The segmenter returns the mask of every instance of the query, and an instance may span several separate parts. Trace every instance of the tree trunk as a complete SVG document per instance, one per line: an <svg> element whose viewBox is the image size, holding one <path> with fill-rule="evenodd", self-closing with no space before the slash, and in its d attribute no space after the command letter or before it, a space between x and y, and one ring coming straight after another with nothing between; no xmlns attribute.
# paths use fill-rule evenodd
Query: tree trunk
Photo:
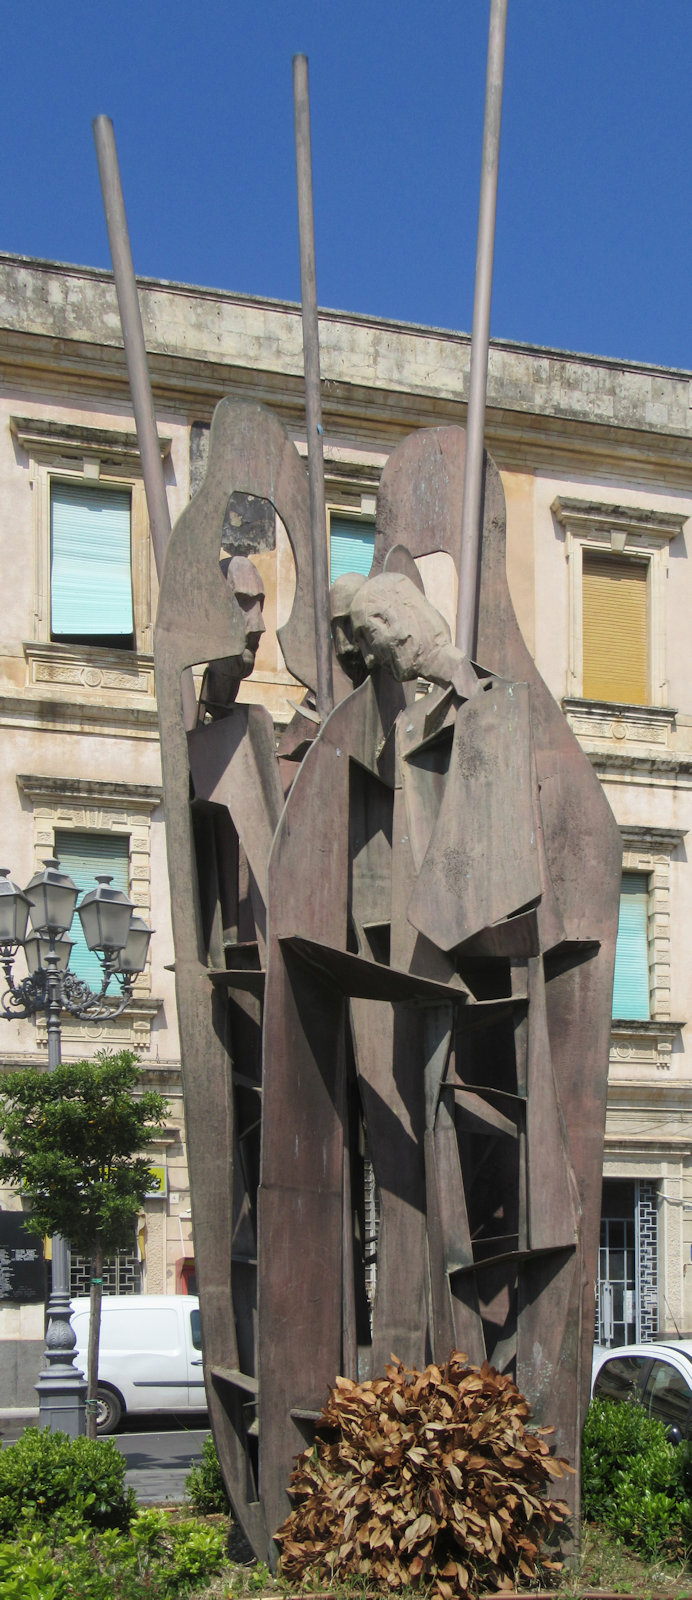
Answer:
<svg viewBox="0 0 692 1600"><path fill-rule="evenodd" d="M90 1310L87 1373L87 1438L95 1440L97 1436L97 1403L98 1369L104 1254L103 1249L97 1246L93 1252L90 1292Z"/></svg>

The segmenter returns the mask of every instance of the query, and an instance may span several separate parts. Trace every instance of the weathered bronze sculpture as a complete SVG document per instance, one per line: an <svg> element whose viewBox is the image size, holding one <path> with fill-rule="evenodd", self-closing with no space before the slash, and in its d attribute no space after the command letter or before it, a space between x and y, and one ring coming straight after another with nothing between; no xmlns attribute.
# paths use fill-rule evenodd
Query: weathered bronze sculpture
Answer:
<svg viewBox="0 0 692 1600"><path fill-rule="evenodd" d="M512 1369L540 1421L556 1423L558 1451L574 1460L587 1396L588 1372L580 1364L592 1323L612 975L619 885L619 835L587 758L583 755L524 647L506 587L503 493L493 461L486 457L476 651L479 667L452 646L445 624L422 594L414 559L437 550L451 553L458 569L460 511L464 476L464 433L455 427L423 431L404 440L383 469L372 576L334 601L342 699L312 740L299 747L285 804L268 718L224 691L226 714L184 736L179 675L199 661L236 659L248 645L241 611L219 571L220 522L235 490L270 499L295 547L298 583L294 611L280 637L288 666L314 689L305 468L276 420L261 408L222 402L213 426L208 480L174 529L161 588L156 650L196 1256L213 1429L234 1509L258 1554L272 1559L293 1457L310 1437L329 1385L339 1373L379 1371L393 1350L406 1362L446 1358L453 1346ZM380 1202L377 1283L370 1313L363 1256L363 1192L366 1160L371 1162Z"/></svg>

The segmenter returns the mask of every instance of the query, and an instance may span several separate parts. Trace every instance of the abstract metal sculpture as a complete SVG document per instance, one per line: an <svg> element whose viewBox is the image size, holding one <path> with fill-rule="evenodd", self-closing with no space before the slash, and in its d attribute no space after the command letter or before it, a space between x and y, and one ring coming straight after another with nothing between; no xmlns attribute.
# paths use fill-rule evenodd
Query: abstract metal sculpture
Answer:
<svg viewBox="0 0 692 1600"><path fill-rule="evenodd" d="M445 625L423 595L415 559L442 549L458 564L465 439L458 427L412 434L389 457L380 485L372 576L333 608L349 633L341 657L358 644L368 674L353 692L342 673L339 703L303 753L284 804L269 718L260 708L229 703L226 715L185 734L179 685L185 667L242 655L245 623L219 569L220 532L228 497L237 490L272 500L297 554L297 600L280 641L293 674L314 689L306 470L279 423L261 408L223 401L214 420L207 480L173 531L162 581L156 653L194 1227L212 1424L233 1506L258 1555L274 1560L273 1534L288 1510L286 1488L294 1454L305 1446L335 1375L378 1372L393 1350L406 1362L445 1358L454 1346L513 1370L539 1421L554 1422L558 1451L575 1460L589 1379L579 1355L591 1332L620 851L618 833L597 779L533 664L516 623L505 576L505 503L497 469L486 456L475 665L451 644ZM362 1218L365 1158L371 1162L381 1205L374 1305L367 1308ZM435 687L415 698L421 677Z"/></svg>

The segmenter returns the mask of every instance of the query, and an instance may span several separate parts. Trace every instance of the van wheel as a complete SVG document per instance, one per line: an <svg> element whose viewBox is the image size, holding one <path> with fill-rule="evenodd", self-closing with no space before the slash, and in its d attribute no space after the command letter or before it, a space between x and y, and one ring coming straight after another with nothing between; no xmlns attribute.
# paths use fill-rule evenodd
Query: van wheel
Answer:
<svg viewBox="0 0 692 1600"><path fill-rule="evenodd" d="M123 1414L124 1407L117 1394L112 1390L99 1386L97 1390L97 1431L99 1435L113 1433L117 1428Z"/></svg>

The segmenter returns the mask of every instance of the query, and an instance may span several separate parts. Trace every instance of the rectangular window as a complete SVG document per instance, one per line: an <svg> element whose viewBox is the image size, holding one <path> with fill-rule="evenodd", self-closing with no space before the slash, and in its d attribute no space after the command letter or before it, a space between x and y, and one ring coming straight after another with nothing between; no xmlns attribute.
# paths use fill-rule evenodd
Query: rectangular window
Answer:
<svg viewBox="0 0 692 1600"><path fill-rule="evenodd" d="M51 482L51 638L67 643L83 643L130 649L134 648L131 546L131 496L129 491L113 490L79 482L67 483Z"/></svg>
<svg viewBox="0 0 692 1600"><path fill-rule="evenodd" d="M648 923L649 884L647 876L637 872L624 872L622 878L619 921L616 950L613 1002L613 1017L622 1020L650 1020L650 1006Z"/></svg>
<svg viewBox="0 0 692 1600"><path fill-rule="evenodd" d="M372 563L374 546L375 523L361 518L351 518L334 514L330 514L330 584L347 572L356 572L368 577Z"/></svg>
<svg viewBox="0 0 692 1600"><path fill-rule="evenodd" d="M647 634L647 563L584 550L583 559L583 696L588 699L646 705L649 701Z"/></svg>
<svg viewBox="0 0 692 1600"><path fill-rule="evenodd" d="M61 870L71 876L79 891L79 904L83 894L96 888L96 874L109 874L112 878L112 886L128 894L129 888L129 837L121 835L104 835L55 830L55 852L60 862ZM102 968L96 954L88 950L79 917L76 911L69 937L75 941L70 960L70 969L96 991L100 990L102 979ZM111 980L111 989L116 989L115 981Z"/></svg>

